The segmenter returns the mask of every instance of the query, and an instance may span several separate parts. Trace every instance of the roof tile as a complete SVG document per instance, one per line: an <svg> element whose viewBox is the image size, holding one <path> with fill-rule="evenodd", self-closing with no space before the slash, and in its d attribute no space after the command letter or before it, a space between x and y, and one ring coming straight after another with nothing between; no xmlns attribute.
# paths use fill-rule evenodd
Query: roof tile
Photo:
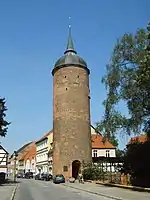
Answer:
<svg viewBox="0 0 150 200"><path fill-rule="evenodd" d="M104 143L102 135L96 134L97 135L93 135L91 136L92 142L92 148L95 149L93 148L98 149L106 149L107 148L108 149L117 148L113 145L106 139L106 140Z"/></svg>
<svg viewBox="0 0 150 200"><path fill-rule="evenodd" d="M139 135L141 136L132 137L129 142L128 144L131 144L136 142L143 143L148 140L148 139L147 135Z"/></svg>

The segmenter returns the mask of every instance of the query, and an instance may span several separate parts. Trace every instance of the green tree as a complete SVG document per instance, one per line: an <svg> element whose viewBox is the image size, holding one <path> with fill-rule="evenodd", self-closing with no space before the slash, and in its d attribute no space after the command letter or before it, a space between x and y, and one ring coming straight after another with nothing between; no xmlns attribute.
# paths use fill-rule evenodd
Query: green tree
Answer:
<svg viewBox="0 0 150 200"><path fill-rule="evenodd" d="M107 72L106 75L102 78L102 82L105 84L107 92L107 97L105 101L104 100L105 113L102 120L97 123L97 129L101 131L109 138L115 135L118 131L122 131L129 134L134 133L138 133L141 129L142 125L145 123L149 124L150 110L150 47L150 26L148 26L147 29L138 29L135 34L125 33L117 42L114 48L110 62L106 67ZM122 100L126 105L129 112L129 117L124 116L117 108L117 104Z"/></svg>
<svg viewBox="0 0 150 200"><path fill-rule="evenodd" d="M97 164L89 163L88 165L84 166L83 173L82 171L84 179L85 180L100 180L102 176L103 172L102 168L100 163L96 165Z"/></svg>
<svg viewBox="0 0 150 200"><path fill-rule="evenodd" d="M9 123L4 119L6 115L5 113L7 110L6 106L5 105L6 103L4 98L0 98L0 136L5 137L6 136L8 127L7 126L11 123Z"/></svg>
<svg viewBox="0 0 150 200"><path fill-rule="evenodd" d="M137 142L135 142L127 146L127 147L124 158L124 162L122 170L124 172L131 175L131 183L134 185L144 187L150 187L150 181L149 183L150 177L150 159L148 155L148 153L150 150L150 141L149 139L143 143Z"/></svg>

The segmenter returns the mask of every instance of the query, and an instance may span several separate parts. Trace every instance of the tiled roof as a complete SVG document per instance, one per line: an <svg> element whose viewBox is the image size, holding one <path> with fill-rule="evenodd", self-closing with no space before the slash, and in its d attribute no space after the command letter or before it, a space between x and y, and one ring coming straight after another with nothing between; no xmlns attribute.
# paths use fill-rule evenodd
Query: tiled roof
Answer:
<svg viewBox="0 0 150 200"><path fill-rule="evenodd" d="M24 155L26 155L29 150L32 146L32 144L35 142L33 142L31 143L24 148L22 152L21 150L20 154L19 152L17 158L19 160L23 160Z"/></svg>
<svg viewBox="0 0 150 200"><path fill-rule="evenodd" d="M45 139L46 139L49 134L53 133L53 130L50 131L43 136L38 140L37 139L36 143L40 142Z"/></svg>
<svg viewBox="0 0 150 200"><path fill-rule="evenodd" d="M29 159L30 160L34 159L36 155L36 146L34 142L33 144L26 154L24 155L23 159L25 160Z"/></svg>
<svg viewBox="0 0 150 200"><path fill-rule="evenodd" d="M112 149L116 147L110 143L107 139L104 141L103 142L103 138L102 135L96 134L97 135L93 135L91 136L92 142L92 148L95 149L93 148L98 149L107 149L105 148L109 149Z"/></svg>
<svg viewBox="0 0 150 200"><path fill-rule="evenodd" d="M25 154L20 155L19 160L25 160L30 159L31 161L33 157L34 158L36 155L36 146L34 141L29 148L23 153Z"/></svg>
<svg viewBox="0 0 150 200"><path fill-rule="evenodd" d="M148 140L148 139L147 135L139 135L141 136L132 137L129 142L128 144L131 144L136 142L143 143Z"/></svg>
<svg viewBox="0 0 150 200"><path fill-rule="evenodd" d="M18 153L22 152L25 148L31 144L33 142L29 142L27 143L17 150L17 154Z"/></svg>

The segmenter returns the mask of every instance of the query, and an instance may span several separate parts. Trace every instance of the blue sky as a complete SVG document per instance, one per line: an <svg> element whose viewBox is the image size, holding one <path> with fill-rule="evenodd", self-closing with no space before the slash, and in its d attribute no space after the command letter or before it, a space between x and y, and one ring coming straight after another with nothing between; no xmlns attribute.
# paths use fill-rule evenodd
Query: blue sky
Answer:
<svg viewBox="0 0 150 200"><path fill-rule="evenodd" d="M72 30L75 48L79 54L86 60L91 71L90 79L91 91L91 118L92 124L101 119L104 111L102 103L106 95L105 87L101 84L101 78L105 73L105 67L108 62L117 38L127 32L135 32L137 28L145 27L150 19L150 15L149 11L150 5L150 0L128 0L124 1L116 0L97 0L93 1L87 0L78 0L74 1L64 0L28 0L24 1L16 0L9 0L5 1L0 1L0 70L1 74L0 95L6 98L8 108L7 119L13 123L9 127L7 138L0 138L2 143L6 149L11 152L30 140L36 140L49 130L52 129L52 86L53 80L51 72L55 62L63 53L66 47L68 32L68 19L71 15ZM127 142L128 137L124 137L120 141L121 146ZM125 107L120 108L126 112Z"/></svg>

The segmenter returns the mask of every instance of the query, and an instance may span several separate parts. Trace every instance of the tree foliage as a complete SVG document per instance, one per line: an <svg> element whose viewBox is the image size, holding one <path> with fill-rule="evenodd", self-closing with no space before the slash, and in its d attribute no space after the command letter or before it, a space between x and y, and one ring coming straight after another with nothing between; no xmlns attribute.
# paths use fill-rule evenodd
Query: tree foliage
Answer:
<svg viewBox="0 0 150 200"><path fill-rule="evenodd" d="M103 172L102 168L100 164L96 164L98 165L91 163L87 164L89 165L84 166L83 173L82 171L84 180L100 180L103 173Z"/></svg>
<svg viewBox="0 0 150 200"><path fill-rule="evenodd" d="M105 113L102 120L97 123L97 129L105 133L108 138L113 135L119 130L121 130L129 134L136 133L140 131L141 127L145 122L148 124L150 115L150 56L150 25L145 29L138 29L135 34L125 33L117 42L114 48L110 62L106 67L107 72L105 76L102 78L102 82L105 84L107 92L107 97L105 101L104 100ZM129 113L129 117L127 117L118 110L117 106L122 100L126 105Z"/></svg>
<svg viewBox="0 0 150 200"><path fill-rule="evenodd" d="M131 183L134 185L144 187L150 187L150 181L149 183L150 177L150 159L148 153L150 150L150 141L149 139L143 143L138 142L138 141L131 144L127 146L127 149L125 153L124 159L123 172L131 175Z"/></svg>
<svg viewBox="0 0 150 200"><path fill-rule="evenodd" d="M4 98L0 98L0 136L5 137L6 136L8 127L7 126L11 123L9 123L4 119L6 116L5 111L6 113L7 109L5 105L6 103Z"/></svg>

